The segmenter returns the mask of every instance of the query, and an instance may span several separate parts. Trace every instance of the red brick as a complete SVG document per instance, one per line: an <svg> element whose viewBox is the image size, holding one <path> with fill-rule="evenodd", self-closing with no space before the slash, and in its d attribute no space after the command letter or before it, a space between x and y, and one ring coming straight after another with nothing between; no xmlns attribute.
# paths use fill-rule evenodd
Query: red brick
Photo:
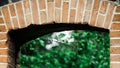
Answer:
<svg viewBox="0 0 120 68"><path fill-rule="evenodd" d="M41 22L39 22L38 9L36 0L31 0L32 10L33 20L35 24L39 24Z"/></svg>
<svg viewBox="0 0 120 68"><path fill-rule="evenodd" d="M110 68L120 68L120 63L111 63L110 66Z"/></svg>
<svg viewBox="0 0 120 68"><path fill-rule="evenodd" d="M54 21L54 12L55 14L54 9L54 3L52 2L48 2L48 7L47 5L48 9L48 18L47 22L51 22Z"/></svg>
<svg viewBox="0 0 120 68"><path fill-rule="evenodd" d="M0 33L0 40L4 40L8 38L7 37L5 33Z"/></svg>
<svg viewBox="0 0 120 68"><path fill-rule="evenodd" d="M25 0L23 1L24 9L25 13L30 13L31 11L30 12L30 7L29 0Z"/></svg>
<svg viewBox="0 0 120 68"><path fill-rule="evenodd" d="M8 62L8 58L6 57L0 57L0 62L5 62L3 63Z"/></svg>
<svg viewBox="0 0 120 68"><path fill-rule="evenodd" d="M59 8L61 7L61 0L56 0L55 2L55 6Z"/></svg>
<svg viewBox="0 0 120 68"><path fill-rule="evenodd" d="M120 61L120 55L110 55L111 62L112 61Z"/></svg>
<svg viewBox="0 0 120 68"><path fill-rule="evenodd" d="M0 55L8 55L8 49L0 49Z"/></svg>
<svg viewBox="0 0 120 68"><path fill-rule="evenodd" d="M105 14L107 9L108 3L108 1L102 1L102 6L101 4L100 11L99 12L103 14Z"/></svg>
<svg viewBox="0 0 120 68"><path fill-rule="evenodd" d="M114 31L112 32L111 30L110 35L110 37L120 37L120 31Z"/></svg>
<svg viewBox="0 0 120 68"><path fill-rule="evenodd" d="M17 2L19 3L16 3L16 7L19 20L20 27L25 27L25 23L23 11L21 2Z"/></svg>
<svg viewBox="0 0 120 68"><path fill-rule="evenodd" d="M95 24L98 12L100 1L101 0L95 0L93 8L92 15L90 23L90 25L93 25L94 27Z"/></svg>
<svg viewBox="0 0 120 68"><path fill-rule="evenodd" d="M87 1L86 7L87 5L86 9L88 10L91 10L92 6L93 0L87 0Z"/></svg>
<svg viewBox="0 0 120 68"><path fill-rule="evenodd" d="M3 24L4 23L3 18L0 18L0 24Z"/></svg>
<svg viewBox="0 0 120 68"><path fill-rule="evenodd" d="M18 22L17 18L12 18L13 26L14 24L14 29L19 28Z"/></svg>
<svg viewBox="0 0 120 68"><path fill-rule="evenodd" d="M59 23L61 19L60 16L61 18L61 13L60 9L55 9L55 22Z"/></svg>
<svg viewBox="0 0 120 68"><path fill-rule="evenodd" d="M120 46L120 39L111 39L110 41L110 45L113 46Z"/></svg>
<svg viewBox="0 0 120 68"><path fill-rule="evenodd" d="M113 20L114 21L120 21L120 14L115 14Z"/></svg>
<svg viewBox="0 0 120 68"><path fill-rule="evenodd" d="M26 21L27 25L30 25L32 23L32 19L31 14L27 15L26 16Z"/></svg>
<svg viewBox="0 0 120 68"><path fill-rule="evenodd" d="M117 5L116 12L120 12L120 6L118 6Z"/></svg>
<svg viewBox="0 0 120 68"><path fill-rule="evenodd" d="M79 0L77 13L76 22L82 22L82 18L83 12L85 5L85 0Z"/></svg>
<svg viewBox="0 0 120 68"><path fill-rule="evenodd" d="M6 42L7 41L2 41L4 42L0 42L0 48L7 48L8 46Z"/></svg>
<svg viewBox="0 0 120 68"><path fill-rule="evenodd" d="M0 25L0 32L6 32L6 29L4 25Z"/></svg>
<svg viewBox="0 0 120 68"><path fill-rule="evenodd" d="M41 23L46 23L47 21L47 19L46 12L44 11L39 12L41 13Z"/></svg>
<svg viewBox="0 0 120 68"><path fill-rule="evenodd" d="M2 6L2 10L6 24L9 30L10 29L12 28L10 20L10 18L8 10L8 6L4 6L3 8Z"/></svg>
<svg viewBox="0 0 120 68"><path fill-rule="evenodd" d="M68 22L68 13L69 3L68 2L64 2L63 4L62 15L62 22Z"/></svg>
<svg viewBox="0 0 120 68"><path fill-rule="evenodd" d="M85 11L84 18L83 16L83 20L84 24L86 21L88 24L90 17L90 11Z"/></svg>
<svg viewBox="0 0 120 68"><path fill-rule="evenodd" d="M107 13L106 20L104 26L106 28L108 28L109 27L112 16L114 8L115 8L115 4L111 2L110 1L110 5Z"/></svg>
<svg viewBox="0 0 120 68"><path fill-rule="evenodd" d="M46 8L45 4L45 0L39 0L39 4L40 10L41 10Z"/></svg>
<svg viewBox="0 0 120 68"><path fill-rule="evenodd" d="M12 4L10 5L9 6L11 16L16 16L14 4Z"/></svg>
<svg viewBox="0 0 120 68"><path fill-rule="evenodd" d="M100 15L98 16L97 25L99 27L103 27L103 23L104 23L105 16Z"/></svg>
<svg viewBox="0 0 120 68"><path fill-rule="evenodd" d="M70 12L70 17L69 22L74 23L72 22L76 22L75 21L76 10L75 9L71 9Z"/></svg>
<svg viewBox="0 0 120 68"><path fill-rule="evenodd" d="M110 49L110 53L113 54L120 54L120 47L111 47Z"/></svg>
<svg viewBox="0 0 120 68"><path fill-rule="evenodd" d="M78 0L71 0L71 8L76 8Z"/></svg>
<svg viewBox="0 0 120 68"><path fill-rule="evenodd" d="M120 30L120 23L112 23L111 28L113 30Z"/></svg>

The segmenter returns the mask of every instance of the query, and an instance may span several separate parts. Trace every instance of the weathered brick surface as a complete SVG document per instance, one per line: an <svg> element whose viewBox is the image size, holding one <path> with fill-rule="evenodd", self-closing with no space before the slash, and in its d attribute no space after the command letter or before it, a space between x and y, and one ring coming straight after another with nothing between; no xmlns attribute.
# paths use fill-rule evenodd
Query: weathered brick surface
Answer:
<svg viewBox="0 0 120 68"><path fill-rule="evenodd" d="M8 10L8 6L4 6L2 9L2 13L3 13L6 24L9 30L10 29L12 28L10 20L10 16Z"/></svg>
<svg viewBox="0 0 120 68"><path fill-rule="evenodd" d="M7 63L5 64L0 64L0 68L8 68L8 64Z"/></svg>
<svg viewBox="0 0 120 68"><path fill-rule="evenodd" d="M4 40L7 39L6 33L0 33L0 40Z"/></svg>
<svg viewBox="0 0 120 68"><path fill-rule="evenodd" d="M59 23L61 19L60 16L61 18L61 13L60 9L55 9L55 22Z"/></svg>
<svg viewBox="0 0 120 68"><path fill-rule="evenodd" d="M94 4L92 14L91 18L90 25L93 25L94 27L95 24L98 12L100 1L101 0L94 0Z"/></svg>
<svg viewBox="0 0 120 68"><path fill-rule="evenodd" d="M63 3L62 16L62 22L68 22L68 14L69 2L65 2Z"/></svg>
<svg viewBox="0 0 120 68"><path fill-rule="evenodd" d="M11 16L16 16L14 4L12 4L10 5L9 6Z"/></svg>
<svg viewBox="0 0 120 68"><path fill-rule="evenodd" d="M91 10L92 6L93 0L87 0L87 4L86 7L87 5L86 10Z"/></svg>
<svg viewBox="0 0 120 68"><path fill-rule="evenodd" d="M0 62L5 62L3 63L8 62L8 57L0 57Z"/></svg>
<svg viewBox="0 0 120 68"><path fill-rule="evenodd" d="M30 13L31 12L30 7L29 0L24 0L23 3L25 12L24 10L25 13Z"/></svg>
<svg viewBox="0 0 120 68"><path fill-rule="evenodd" d="M112 23L111 28L113 30L120 30L120 23Z"/></svg>
<svg viewBox="0 0 120 68"><path fill-rule="evenodd" d="M117 6L116 12L120 12L120 6Z"/></svg>
<svg viewBox="0 0 120 68"><path fill-rule="evenodd" d="M85 22L89 23L90 17L90 11L85 11L84 17L83 18L83 22Z"/></svg>
<svg viewBox="0 0 120 68"><path fill-rule="evenodd" d="M0 11L0 17L2 14L0 9Z"/></svg>
<svg viewBox="0 0 120 68"><path fill-rule="evenodd" d="M39 1L39 5L40 9L41 10L46 8L45 1L46 0L37 0Z"/></svg>
<svg viewBox="0 0 120 68"><path fill-rule="evenodd" d="M120 31L114 31L112 32L111 30L110 35L110 37L120 37Z"/></svg>
<svg viewBox="0 0 120 68"><path fill-rule="evenodd" d="M39 24L40 22L39 21L38 11L37 7L38 9L36 0L31 0L32 11L33 19L35 24Z"/></svg>
<svg viewBox="0 0 120 68"><path fill-rule="evenodd" d="M55 6L59 8L61 7L61 1L63 0L56 0L55 2Z"/></svg>
<svg viewBox="0 0 120 68"><path fill-rule="evenodd" d="M113 46L120 46L120 39L111 39L110 41L110 45Z"/></svg>
<svg viewBox="0 0 120 68"><path fill-rule="evenodd" d="M0 43L0 48L7 48L8 46L5 41L1 42Z"/></svg>
<svg viewBox="0 0 120 68"><path fill-rule="evenodd" d="M108 3L107 1L103 1L101 7L100 6L100 11L99 12L103 14L105 14L107 9Z"/></svg>
<svg viewBox="0 0 120 68"><path fill-rule="evenodd" d="M47 2L54 2L54 0L47 0Z"/></svg>
<svg viewBox="0 0 120 68"><path fill-rule="evenodd" d="M71 6L69 7L73 8L76 8L78 0L71 0Z"/></svg>
<svg viewBox="0 0 120 68"><path fill-rule="evenodd" d="M23 10L21 2L20 2L16 4L17 12L19 20L20 25L21 27L25 27L25 22L24 17Z"/></svg>
<svg viewBox="0 0 120 68"><path fill-rule="evenodd" d="M111 63L110 66L110 68L120 68L120 63Z"/></svg>
<svg viewBox="0 0 120 68"><path fill-rule="evenodd" d="M111 47L110 49L110 53L113 54L120 54L120 47Z"/></svg>
<svg viewBox="0 0 120 68"><path fill-rule="evenodd" d="M104 26L106 28L108 28L110 24L112 17L113 11L115 7L115 4L111 2L110 3L110 4L107 14L106 20Z"/></svg>
<svg viewBox="0 0 120 68"><path fill-rule="evenodd" d="M0 55L8 55L8 49L0 49Z"/></svg>
<svg viewBox="0 0 120 68"><path fill-rule="evenodd" d="M120 55L110 55L111 62L112 61L120 61Z"/></svg>
<svg viewBox="0 0 120 68"><path fill-rule="evenodd" d="M70 15L69 22L72 22L72 24L75 20L76 10L75 9L71 9L70 11Z"/></svg>
<svg viewBox="0 0 120 68"><path fill-rule="evenodd" d="M46 11L40 11L41 17L41 23L46 23L47 22L47 18Z"/></svg>
<svg viewBox="0 0 120 68"><path fill-rule="evenodd" d="M120 21L120 14L115 14L113 20L114 21Z"/></svg>
<svg viewBox="0 0 120 68"><path fill-rule="evenodd" d="M14 29L19 28L18 22L17 18L12 18L12 22L14 26Z"/></svg>
<svg viewBox="0 0 120 68"><path fill-rule="evenodd" d="M6 30L5 25L0 25L0 32L6 32Z"/></svg>
<svg viewBox="0 0 120 68"><path fill-rule="evenodd" d="M98 15L97 25L98 27L102 27L105 28L103 26L105 17L106 16Z"/></svg>
<svg viewBox="0 0 120 68"><path fill-rule="evenodd" d="M32 23L32 19L31 14L27 14L29 15L26 15L26 21L27 25L30 25Z"/></svg>
<svg viewBox="0 0 120 68"><path fill-rule="evenodd" d="M54 12L55 14L54 9L54 3L52 2L48 2L48 7L47 5L48 9L48 17L46 18L48 18L47 22L51 22L54 21Z"/></svg>
<svg viewBox="0 0 120 68"><path fill-rule="evenodd" d="M2 17L0 17L0 24L3 24L4 22Z"/></svg>

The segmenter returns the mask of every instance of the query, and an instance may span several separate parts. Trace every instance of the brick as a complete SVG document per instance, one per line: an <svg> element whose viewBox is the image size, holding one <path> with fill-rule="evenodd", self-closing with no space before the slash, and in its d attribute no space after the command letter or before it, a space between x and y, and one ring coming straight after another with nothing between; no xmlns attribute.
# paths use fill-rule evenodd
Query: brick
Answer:
<svg viewBox="0 0 120 68"><path fill-rule="evenodd" d="M110 55L111 62L112 61L120 61L120 55Z"/></svg>
<svg viewBox="0 0 120 68"><path fill-rule="evenodd" d="M120 63L111 63L110 66L110 68L120 68Z"/></svg>
<svg viewBox="0 0 120 68"><path fill-rule="evenodd" d="M75 20L76 10L75 9L71 9L70 11L70 15L69 22L71 22L71 23L75 22Z"/></svg>
<svg viewBox="0 0 120 68"><path fill-rule="evenodd" d="M41 10L46 8L45 4L45 0L39 0L39 4L40 10Z"/></svg>
<svg viewBox="0 0 120 68"><path fill-rule="evenodd" d="M59 23L60 21L61 23L61 10L59 9L55 9L55 22Z"/></svg>
<svg viewBox="0 0 120 68"><path fill-rule="evenodd" d="M73 8L76 8L78 0L71 0L71 6L69 7Z"/></svg>
<svg viewBox="0 0 120 68"><path fill-rule="evenodd" d="M51 22L54 21L54 12L55 14L54 9L54 3L52 2L48 2L48 7L47 5L48 9L48 17L46 18L48 18L47 22Z"/></svg>
<svg viewBox="0 0 120 68"><path fill-rule="evenodd" d="M2 14L0 9L0 11L0 17Z"/></svg>
<svg viewBox="0 0 120 68"><path fill-rule="evenodd" d="M120 23L112 23L111 28L113 30L120 30Z"/></svg>
<svg viewBox="0 0 120 68"><path fill-rule="evenodd" d="M0 62L5 62L3 63L8 62L8 57L0 57Z"/></svg>
<svg viewBox="0 0 120 68"><path fill-rule="evenodd" d="M61 7L61 0L56 0L55 2L55 6L59 8Z"/></svg>
<svg viewBox="0 0 120 68"><path fill-rule="evenodd" d="M67 2L66 1L68 2L70 0L63 0L63 2Z"/></svg>
<svg viewBox="0 0 120 68"><path fill-rule="evenodd" d="M103 27L105 16L100 15L98 16L97 25L99 27Z"/></svg>
<svg viewBox="0 0 120 68"><path fill-rule="evenodd" d="M83 18L83 22L87 22L88 24L90 17L90 11L85 11L84 17Z"/></svg>
<svg viewBox="0 0 120 68"><path fill-rule="evenodd" d="M6 33L0 33L0 40L4 40L7 39Z"/></svg>
<svg viewBox="0 0 120 68"><path fill-rule="evenodd" d="M93 25L94 27L95 24L98 12L100 1L101 0L95 0L94 3L92 14L91 21L90 20L90 25Z"/></svg>
<svg viewBox="0 0 120 68"><path fill-rule="evenodd" d="M62 13L62 22L68 22L68 13L69 3L67 2L63 2L63 6Z"/></svg>
<svg viewBox="0 0 120 68"><path fill-rule="evenodd" d="M3 63L5 64L0 64L0 68L8 68L8 63Z"/></svg>
<svg viewBox="0 0 120 68"><path fill-rule="evenodd" d="M0 25L0 32L6 32L6 30L5 25Z"/></svg>
<svg viewBox="0 0 120 68"><path fill-rule="evenodd" d="M47 19L46 12L44 11L39 12L41 13L41 23L46 23L47 21Z"/></svg>
<svg viewBox="0 0 120 68"><path fill-rule="evenodd" d="M115 14L113 20L114 21L120 21L120 14Z"/></svg>
<svg viewBox="0 0 120 68"><path fill-rule="evenodd" d="M16 16L14 4L12 4L10 5L9 6L11 16Z"/></svg>
<svg viewBox="0 0 120 68"><path fill-rule="evenodd" d="M82 18L83 12L85 5L85 0L79 0L78 4L78 8L77 13L76 22L82 22Z"/></svg>
<svg viewBox="0 0 120 68"><path fill-rule="evenodd" d="M19 28L18 22L17 18L12 18L12 22L14 26L14 29Z"/></svg>
<svg viewBox="0 0 120 68"><path fill-rule="evenodd" d="M106 20L104 26L106 28L108 28L110 24L111 19L112 21L112 16L114 8L115 8L115 4L111 2L110 1L110 5L107 13Z"/></svg>
<svg viewBox="0 0 120 68"><path fill-rule="evenodd" d="M111 39L110 41L110 45L113 46L120 46L120 39Z"/></svg>
<svg viewBox="0 0 120 68"><path fill-rule="evenodd" d="M8 49L0 49L0 55L8 55Z"/></svg>
<svg viewBox="0 0 120 68"><path fill-rule="evenodd" d="M110 37L120 37L120 31L114 31L112 32L111 30L110 35Z"/></svg>
<svg viewBox="0 0 120 68"><path fill-rule="evenodd" d="M116 12L120 12L120 6L118 6L117 5Z"/></svg>
<svg viewBox="0 0 120 68"><path fill-rule="evenodd" d="M105 14L107 9L108 3L108 1L102 1L102 6L101 4L100 11L99 12L103 14Z"/></svg>
<svg viewBox="0 0 120 68"><path fill-rule="evenodd" d="M3 24L4 23L3 18L0 18L0 24Z"/></svg>
<svg viewBox="0 0 120 68"><path fill-rule="evenodd" d="M30 25L32 23L32 19L31 14L27 15L26 16L26 21L27 25Z"/></svg>
<svg viewBox="0 0 120 68"><path fill-rule="evenodd" d="M30 7L29 0L25 0L23 1L24 9L25 13L30 13L31 12Z"/></svg>
<svg viewBox="0 0 120 68"><path fill-rule="evenodd" d="M10 18L8 10L8 6L4 6L2 9L2 13L3 13L6 24L8 29L11 29L13 27L11 25Z"/></svg>
<svg viewBox="0 0 120 68"><path fill-rule="evenodd" d="M37 7L38 9L36 0L31 0L32 10L33 20L35 24L39 24L39 20L38 11Z"/></svg>
<svg viewBox="0 0 120 68"><path fill-rule="evenodd" d="M54 0L47 0L47 2L54 2Z"/></svg>
<svg viewBox="0 0 120 68"><path fill-rule="evenodd" d="M0 42L0 48L7 48L8 46L5 41L4 42Z"/></svg>
<svg viewBox="0 0 120 68"><path fill-rule="evenodd" d="M16 7L18 16L19 22L21 28L24 27L25 27L25 23L23 11L21 2L17 2L19 3L16 3Z"/></svg>
<svg viewBox="0 0 120 68"><path fill-rule="evenodd" d="M87 0L87 2L86 7L87 5L86 10L91 10L92 6L93 0Z"/></svg>
<svg viewBox="0 0 120 68"><path fill-rule="evenodd" d="M110 54L120 54L120 47L111 47L110 50Z"/></svg>

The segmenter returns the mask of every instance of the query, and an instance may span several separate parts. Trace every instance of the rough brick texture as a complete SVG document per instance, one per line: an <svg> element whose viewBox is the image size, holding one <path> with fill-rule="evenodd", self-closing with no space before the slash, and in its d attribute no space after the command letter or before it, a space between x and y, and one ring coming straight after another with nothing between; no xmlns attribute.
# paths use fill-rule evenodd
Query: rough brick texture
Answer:
<svg viewBox="0 0 120 68"><path fill-rule="evenodd" d="M39 24L43 24L55 21L56 22L62 22L71 23L76 22L74 23L83 22L88 22L89 25L105 28L110 29L110 46L111 44L110 53L111 64L110 67L113 68L120 68L120 5L117 5L113 2L105 0L24 0L22 1L6 5L1 7L0 10L0 68L14 68L13 66L14 64L13 59L15 58L11 57L15 54L10 50L14 50L15 49L11 46L7 46L9 45L6 43L7 38L6 34L8 30L13 29L24 27L32 23ZM10 56L11 58L7 57Z"/></svg>

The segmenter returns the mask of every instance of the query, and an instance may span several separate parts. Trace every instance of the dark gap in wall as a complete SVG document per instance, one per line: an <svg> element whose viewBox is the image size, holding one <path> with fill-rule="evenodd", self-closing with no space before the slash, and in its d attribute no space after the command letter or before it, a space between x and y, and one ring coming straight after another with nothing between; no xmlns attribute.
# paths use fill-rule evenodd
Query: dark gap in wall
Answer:
<svg viewBox="0 0 120 68"><path fill-rule="evenodd" d="M13 2L21 1L19 0L0 0L0 7L4 5L9 4L10 2L14 3Z"/></svg>

